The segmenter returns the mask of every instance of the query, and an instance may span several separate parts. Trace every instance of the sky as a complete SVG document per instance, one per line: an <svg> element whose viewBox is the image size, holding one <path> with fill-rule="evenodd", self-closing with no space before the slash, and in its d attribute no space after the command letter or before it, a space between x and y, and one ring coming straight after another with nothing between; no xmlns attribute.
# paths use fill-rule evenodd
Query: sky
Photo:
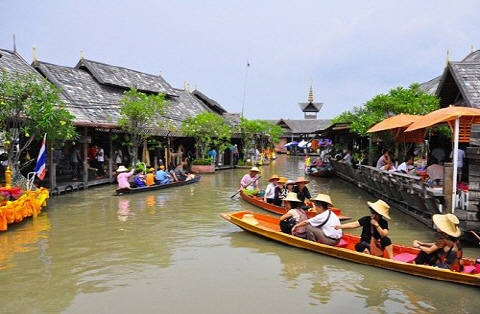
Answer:
<svg viewBox="0 0 480 314"><path fill-rule="evenodd" d="M407 88L412 83L422 83L441 75L445 67L448 52L450 61L460 61L472 51L480 49L480 1L422 0L387 1L383 0L343 0L333 1L311 0L202 0L132 0L0 0L0 48L13 50L15 40L16 51L30 64L33 60L34 45L38 60L63 66L75 66L82 55L87 59L161 76L175 88L197 89L220 104L230 113L243 113L247 119L303 119L303 113L298 104L307 102L309 90L313 86L314 102L324 103L317 118L329 119L363 104L379 94L384 94L399 86Z"/></svg>

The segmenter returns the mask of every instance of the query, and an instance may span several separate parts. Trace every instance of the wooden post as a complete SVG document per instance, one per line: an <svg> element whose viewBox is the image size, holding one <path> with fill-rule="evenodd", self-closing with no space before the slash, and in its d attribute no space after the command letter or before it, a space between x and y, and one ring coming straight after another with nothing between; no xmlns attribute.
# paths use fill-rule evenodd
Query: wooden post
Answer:
<svg viewBox="0 0 480 314"><path fill-rule="evenodd" d="M444 214L449 213L451 213L452 206L452 202L455 202L455 199L452 199L453 183L453 163L446 163L448 162L444 163L444 179L443 192L445 199L445 203Z"/></svg>

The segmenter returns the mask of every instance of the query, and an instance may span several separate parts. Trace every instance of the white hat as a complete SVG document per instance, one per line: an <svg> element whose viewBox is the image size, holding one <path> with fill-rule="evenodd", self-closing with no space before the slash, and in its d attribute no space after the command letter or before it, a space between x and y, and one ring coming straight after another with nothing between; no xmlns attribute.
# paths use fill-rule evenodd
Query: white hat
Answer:
<svg viewBox="0 0 480 314"><path fill-rule="evenodd" d="M122 165L118 167L116 171L117 173L124 172L128 171L128 169L124 166Z"/></svg>
<svg viewBox="0 0 480 314"><path fill-rule="evenodd" d="M254 168L253 166L250 170L250 172L260 172L259 168L258 168L254 166Z"/></svg>
<svg viewBox="0 0 480 314"><path fill-rule="evenodd" d="M325 202L331 206L333 206L330 196L326 194L319 194L312 200L317 201Z"/></svg>
<svg viewBox="0 0 480 314"><path fill-rule="evenodd" d="M297 196L297 193L293 192L288 192L285 198L284 197L284 201L289 201L300 202L300 203L303 202L299 200Z"/></svg>

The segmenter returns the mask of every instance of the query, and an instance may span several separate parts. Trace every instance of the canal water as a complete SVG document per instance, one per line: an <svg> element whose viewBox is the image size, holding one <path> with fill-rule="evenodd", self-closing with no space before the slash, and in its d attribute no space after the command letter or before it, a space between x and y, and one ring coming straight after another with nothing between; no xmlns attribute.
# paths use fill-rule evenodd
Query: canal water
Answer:
<svg viewBox="0 0 480 314"><path fill-rule="evenodd" d="M42 214L34 219L30 218L0 235L0 313L331 313L422 313L435 312L478 313L480 301L478 288L420 278L345 261L282 245L245 232L221 218L218 213L242 210L262 211L242 201L238 196L230 198L236 191L240 179L249 169L235 169L204 175L199 183L150 193L114 196L115 185L107 185L53 197ZM368 214L367 201L376 201L373 196L338 178L312 178L309 188L313 194L329 193L335 205L343 210L343 214L355 218ZM435 234L425 226L397 211L391 210L390 235L395 242L410 244L413 239L430 240ZM262 167L262 187L266 187L266 179L275 174L293 179L302 176L302 157L281 155L270 165ZM472 245L465 249L467 256L480 257L480 247Z"/></svg>

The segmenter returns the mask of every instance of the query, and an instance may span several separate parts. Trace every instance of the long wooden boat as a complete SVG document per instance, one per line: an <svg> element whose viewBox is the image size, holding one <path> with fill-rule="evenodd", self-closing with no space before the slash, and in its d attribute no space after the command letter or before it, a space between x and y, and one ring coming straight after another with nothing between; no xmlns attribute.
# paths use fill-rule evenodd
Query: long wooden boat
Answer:
<svg viewBox="0 0 480 314"><path fill-rule="evenodd" d="M230 213L221 213L220 216L230 222L247 231L272 240L292 246L316 252L322 254L358 263L386 269L426 278L475 286L480 286L480 274L475 274L474 258L464 258L465 271L461 272L454 272L449 270L423 265L417 265L412 262L420 250L411 247L398 244L394 244L394 258L390 259L382 257L378 257L367 254L356 252L354 246L359 240L359 235L344 233L341 242L336 246L330 246L307 240L280 232L279 218L271 216L244 211Z"/></svg>
<svg viewBox="0 0 480 314"><path fill-rule="evenodd" d="M281 215L285 214L287 211L286 207L279 206L265 202L263 199L263 197L247 195L241 191L240 194L242 199L256 206L265 210L276 214ZM341 209L333 207L329 208L338 216L341 221L351 219L351 217L341 215ZM313 211L306 211L307 216L310 218L314 217L317 213Z"/></svg>
<svg viewBox="0 0 480 314"><path fill-rule="evenodd" d="M116 195L120 195L133 193L137 193L150 191L163 189L181 186L192 184L198 182L201 178L200 174L199 176L198 174L195 178L189 180L173 182L166 184L157 184L150 186L131 188L124 188L116 189Z"/></svg>

